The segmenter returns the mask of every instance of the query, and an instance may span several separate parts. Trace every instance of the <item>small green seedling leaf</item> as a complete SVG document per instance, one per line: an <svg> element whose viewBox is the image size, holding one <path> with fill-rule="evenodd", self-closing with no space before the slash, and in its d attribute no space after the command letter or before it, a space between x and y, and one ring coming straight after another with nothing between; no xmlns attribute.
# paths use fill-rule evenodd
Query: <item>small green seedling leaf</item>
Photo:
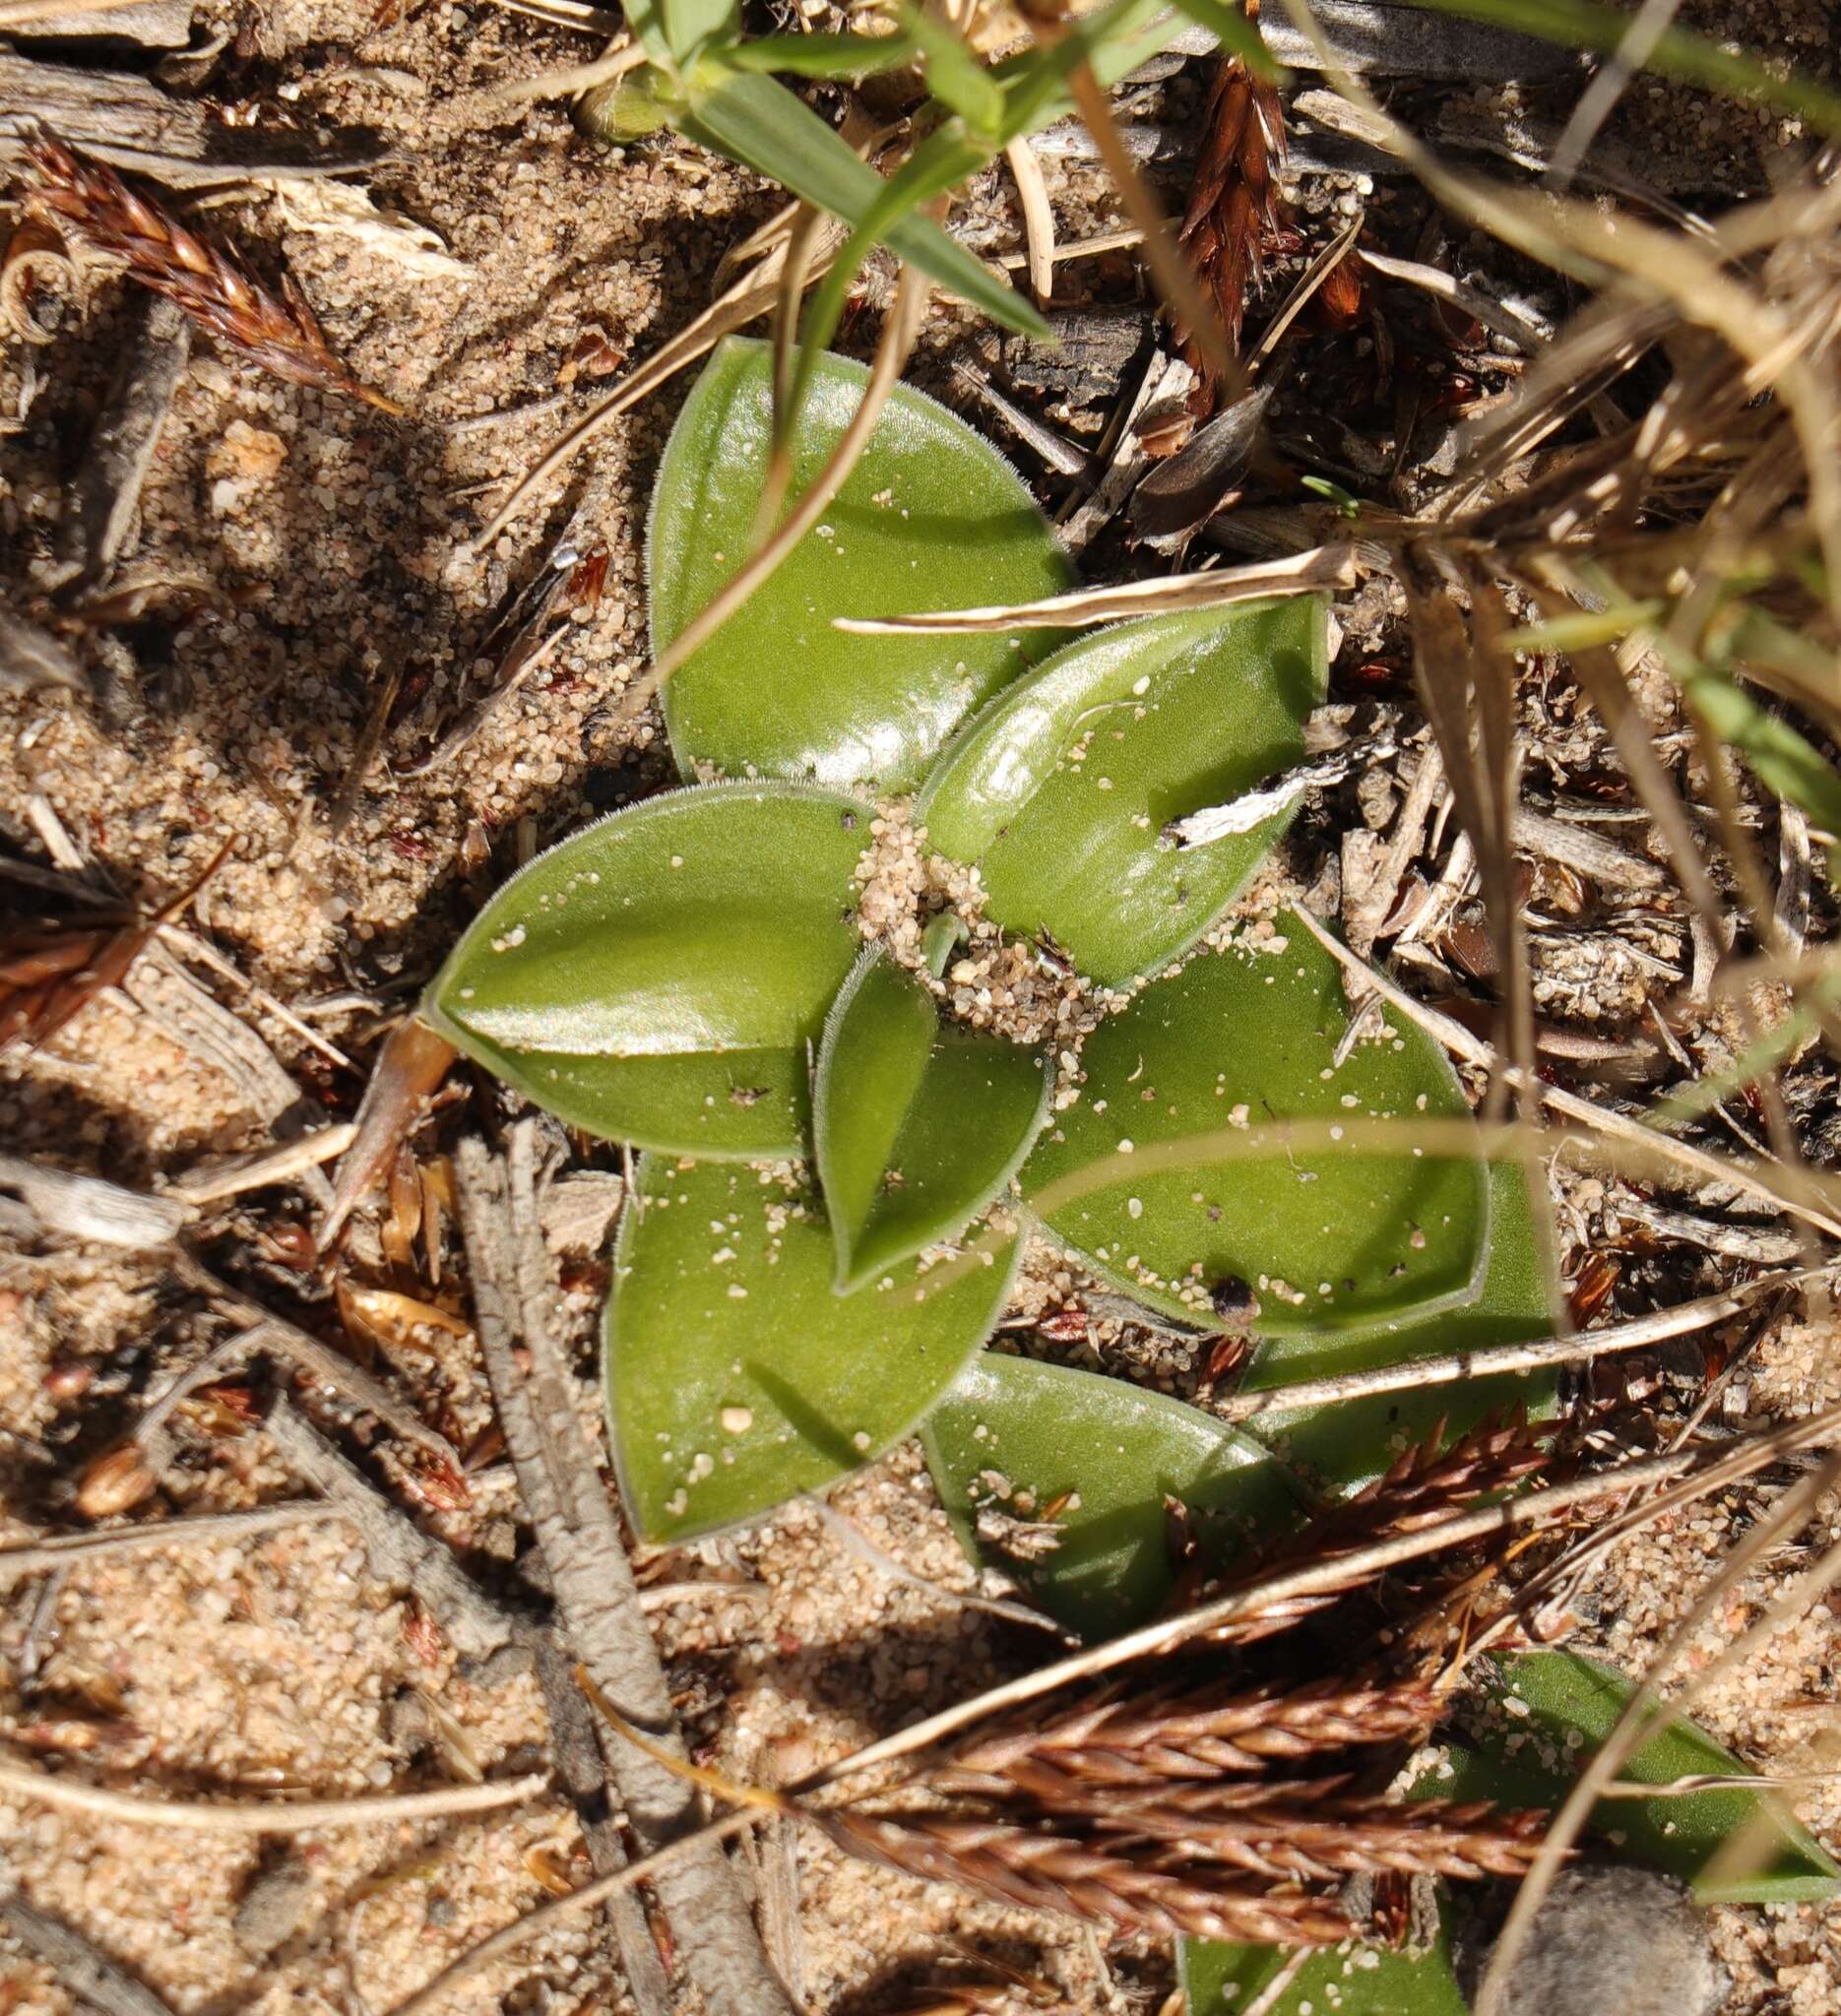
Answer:
<svg viewBox="0 0 1841 2016"><path fill-rule="evenodd" d="M1091 1643L1133 1627L1158 1613L1174 1586L1166 1499L1174 1496L1188 1509L1207 1556L1225 1558L1254 1535L1294 1525L1301 1509L1292 1480L1256 1442L1177 1400L1099 1374L988 1353L974 1361L928 1418L920 1432L935 1484L969 1556L1015 1576L1047 1612Z"/></svg>
<svg viewBox="0 0 1841 2016"><path fill-rule="evenodd" d="M421 1013L441 1036L544 1107L596 1134L680 1152L742 1157L799 1153L807 1110L807 1048L861 946L851 916L865 818L855 801L809 788L778 784L676 790L605 819L540 856L493 896L429 987Z"/></svg>
<svg viewBox="0 0 1841 2016"><path fill-rule="evenodd" d="M1154 983L1087 1039L1081 1098L1046 1136L1024 1170L1024 1196L1051 1235L1127 1293L1189 1322L1208 1322L1214 1292L1224 1283L1250 1286L1261 1311L1251 1326L1261 1335L1320 1334L1471 1303L1481 1290L1488 1245L1488 1187L1479 1156L1426 1150L1414 1138L1428 1123L1468 1123L1469 1109L1443 1051L1416 1029L1384 1023L1336 1062L1349 1021L1339 967L1297 918L1281 914L1273 936L1194 959L1176 976ZM1365 1145L1342 1137L1385 1121L1385 1138Z"/></svg>
<svg viewBox="0 0 1841 2016"><path fill-rule="evenodd" d="M1680 676L1684 696L1701 715L1715 737L1741 751L1768 790L1800 808L1828 833L1841 832L1841 777L1808 738L1735 681L1701 669Z"/></svg>
<svg viewBox="0 0 1841 2016"><path fill-rule="evenodd" d="M1781 1904L1827 1900L1841 1888L1841 1868L1760 1780L1760 1790L1708 1790L1684 1794L1601 1800L1592 1811L1590 1831L1621 1857L1664 1870L1687 1882L1699 1903ZM1489 1798L1510 1806L1555 1806L1612 1729L1635 1689L1616 1669L1569 1652L1542 1651L1505 1660L1492 1691L1493 1706L1472 1748L1454 1745L1413 1788L1418 1796L1460 1799ZM1753 1775L1699 1728L1680 1716L1671 1718L1631 1755L1618 1775L1622 1782L1663 1785L1688 1777Z"/></svg>
<svg viewBox="0 0 1841 2016"><path fill-rule="evenodd" d="M1351 1944L1311 1954L1274 2002L1263 2006L1266 2016L1469 2016L1469 2007L1457 1984L1443 1933L1435 1945L1421 1953ZM1179 1944L1180 1981L1187 1998L1187 2016L1238 2016L1269 1988L1292 1956L1280 1948L1183 1939Z"/></svg>
<svg viewBox="0 0 1841 2016"><path fill-rule="evenodd" d="M689 138L780 183L801 199L857 227L884 189L883 179L794 93L771 77L734 70L711 55L700 64L692 86L689 104L676 123ZM911 215L890 227L885 240L892 250L996 322L1042 341L1051 332L1034 306L928 219Z"/></svg>
<svg viewBox="0 0 1841 2016"><path fill-rule="evenodd" d="M947 410L906 387L896 387L856 469L818 525L747 602L667 684L663 705L674 754L686 777L702 766L893 790L913 786L959 724L1055 641L1051 633L940 640L849 637L831 628L832 615L866 608L958 606L969 588L1008 602L1061 591L1070 579L1066 559L1019 477L989 445ZM700 376L667 444L653 502L648 553L654 650L662 650L713 598L747 556L766 470L772 422L771 352L765 344L730 339ZM794 441L794 487L812 482L856 410L867 376L861 366L830 355L821 360Z"/></svg>
<svg viewBox="0 0 1841 2016"><path fill-rule="evenodd" d="M828 1016L814 1086L814 1134L817 1169L836 1243L839 1292L863 1287L923 1248L956 1235L988 1204L1020 1166L1044 1122L1051 1080L1047 1058L996 1037L941 1020L927 990L881 953L865 953Z"/></svg>
<svg viewBox="0 0 1841 2016"><path fill-rule="evenodd" d="M853 80L904 66L915 60L920 47L914 37L906 32L875 36L847 32L814 32L753 37L724 50L723 64L737 71L792 74L830 80Z"/></svg>
<svg viewBox="0 0 1841 2016"><path fill-rule="evenodd" d="M1005 104L1004 94L990 72L982 65L956 31L916 5L904 6L901 25L925 53L927 86L934 98L964 119L969 129L994 149L1002 132Z"/></svg>
<svg viewBox="0 0 1841 2016"><path fill-rule="evenodd" d="M1111 985L1165 965L1193 943L1231 901L1291 819L1284 810L1245 834L1180 850L1162 837L1171 821L1238 796L1301 758L1303 721L1322 698L1326 673L1326 610L1320 598L1301 597L1121 624L1066 648L994 702L963 735L925 788L916 811L933 849L979 868L987 893L987 915L1014 932L1049 931L1082 972Z"/></svg>
<svg viewBox="0 0 1841 2016"><path fill-rule="evenodd" d="M903 1262L885 1281L844 1297L835 1293L832 1233L809 1186L774 1171L650 1156L641 1160L615 1249L615 1279L605 1317L605 1372L611 1435L625 1503L644 1538L656 1543L679 1540L757 1517L790 1498L824 1486L876 1457L912 1429L988 1335L1008 1297L1017 1243L926 1269Z"/></svg>
<svg viewBox="0 0 1841 2016"><path fill-rule="evenodd" d="M667 62L680 69L690 64L705 46L732 32L739 15L739 0L623 0L623 11L636 37L655 61Z"/></svg>
<svg viewBox="0 0 1841 2016"><path fill-rule="evenodd" d="M1270 1338L1260 1345L1239 1390L1260 1392L1305 1380L1398 1364L1412 1359L1548 1338L1555 1329L1546 1231L1536 1221L1520 1165L1496 1164L1489 1170L1489 1261L1481 1292L1471 1305L1432 1316L1406 1315L1355 1332ZM1407 1447L1421 1443L1441 1420L1452 1437L1466 1433L1492 1412L1519 1403L1537 1419L1552 1411L1556 1375L1544 1372L1475 1379L1255 1417L1245 1423L1248 1431L1326 1482L1354 1489L1373 1479Z"/></svg>

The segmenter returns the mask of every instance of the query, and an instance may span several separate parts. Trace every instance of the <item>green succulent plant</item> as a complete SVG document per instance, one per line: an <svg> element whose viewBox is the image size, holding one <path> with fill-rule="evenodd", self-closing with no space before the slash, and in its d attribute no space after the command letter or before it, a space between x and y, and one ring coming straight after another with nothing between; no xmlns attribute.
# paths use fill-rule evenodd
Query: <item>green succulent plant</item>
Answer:
<svg viewBox="0 0 1841 2016"><path fill-rule="evenodd" d="M1465 1100L1441 1051L1411 1027L1354 1030L1335 964L1295 918L1198 947L1286 827L1289 811L1208 849L1171 848L1169 823L1242 794L1301 757L1304 721L1326 688L1325 606L1309 596L1125 623L1069 641L1048 632L887 639L842 634L832 619L1028 599L1065 587L1068 563L1015 472L950 411L900 388L831 509L768 585L682 665L667 695L667 725L686 786L612 815L538 858L491 898L430 987L422 1015L450 1042L572 1124L642 1150L619 1235L605 1336L611 1436L633 1519L650 1539L676 1539L752 1518L871 1459L972 1382L1027 1237L1038 1234L1165 1316L1208 1329L1226 1292L1274 1351L1355 1365L1442 1347L1449 1322L1479 1340L1541 1335L1549 1318L1524 1189L1490 1172L1471 1140ZM764 345L730 341L696 385L661 464L648 561L657 641L675 635L749 544L772 428L771 355ZM1024 1043L959 1017L909 935L878 942L861 914L869 850L897 797L986 916L1049 971L1084 975L1090 1035ZM1279 1448L1333 1483L1384 1469L1415 1412L1413 1408L1276 1415L1277 1438L1235 1437L1222 1475L1271 1504ZM815 466L847 422L864 373L827 355L798 427L795 463Z"/></svg>

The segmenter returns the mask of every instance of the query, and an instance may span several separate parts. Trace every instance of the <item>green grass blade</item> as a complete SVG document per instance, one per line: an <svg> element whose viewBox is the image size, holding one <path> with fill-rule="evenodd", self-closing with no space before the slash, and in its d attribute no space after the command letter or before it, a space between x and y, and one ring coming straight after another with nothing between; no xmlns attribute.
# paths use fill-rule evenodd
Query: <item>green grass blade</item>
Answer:
<svg viewBox="0 0 1841 2016"><path fill-rule="evenodd" d="M1841 95L1798 74L1779 77L1750 55L1730 51L1713 40L1685 30L1670 27L1658 38L1644 66L1647 70L1732 96L1757 100L1806 119L1824 134L1841 134ZM1632 22L1629 14L1586 0L1410 0L1416 7L1457 15L1522 32L1566 45L1610 56L1620 47Z"/></svg>
<svg viewBox="0 0 1841 2016"><path fill-rule="evenodd" d="M858 227L889 187L847 144L791 91L771 78L705 63L695 83L680 129L701 144L779 182L794 194ZM1004 326L1041 340L1050 333L1039 313L1021 295L926 219L909 215L889 226L884 242L942 285Z"/></svg>
<svg viewBox="0 0 1841 2016"><path fill-rule="evenodd" d="M1217 37L1223 57L1238 57L1249 72L1259 77L1276 80L1282 72L1256 29L1238 6L1219 0L1174 0L1179 12Z"/></svg>
<svg viewBox="0 0 1841 2016"><path fill-rule="evenodd" d="M901 32L880 37L850 33L818 33L764 36L736 44L724 52L723 61L730 69L762 74L791 74L825 80L850 80L894 69L914 60L919 46L912 34Z"/></svg>
<svg viewBox="0 0 1841 2016"><path fill-rule="evenodd" d="M935 99L965 120L969 129L994 147L1004 116L1004 94L990 73L979 63L962 38L948 27L912 7L904 11L903 26L926 55L926 83Z"/></svg>

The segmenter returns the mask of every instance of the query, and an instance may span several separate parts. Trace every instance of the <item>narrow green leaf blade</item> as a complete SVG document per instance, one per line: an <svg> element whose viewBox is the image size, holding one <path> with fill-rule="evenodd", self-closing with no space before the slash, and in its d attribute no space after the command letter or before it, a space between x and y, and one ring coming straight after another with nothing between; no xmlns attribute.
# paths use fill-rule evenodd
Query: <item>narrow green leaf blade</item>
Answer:
<svg viewBox="0 0 1841 2016"><path fill-rule="evenodd" d="M1024 1195L1050 1234L1126 1292L1188 1321L1207 1321L1212 1288L1230 1280L1250 1285L1261 1308L1253 1327L1260 1335L1316 1334L1470 1304L1480 1292L1488 1243L1488 1191L1481 1157L1421 1150L1412 1137L1425 1120L1468 1123L1469 1110L1444 1053L1417 1029L1392 1027L1335 1060L1349 1018L1338 966L1297 918L1280 914L1274 936L1193 959L1177 976L1155 982L1087 1039L1080 1101L1061 1114L1024 1169ZM1337 1132L1376 1121L1398 1124L1383 1144L1343 1146ZM1258 1145L1254 1131L1290 1122L1309 1126L1311 1138Z"/></svg>
<svg viewBox="0 0 1841 2016"><path fill-rule="evenodd" d="M1291 1526L1301 1511L1295 1488L1278 1465L1251 1439L1172 1398L1093 1373L988 1353L971 1363L920 1431L936 1486L969 1556L1015 1575L1047 1612L1090 1642L1129 1629L1158 1612L1173 1587L1165 1499L1174 1496L1189 1509L1208 1556L1225 1558L1254 1534ZM1040 1512L1065 1498L1047 1536L1040 1534ZM1012 1552L1002 1542L1015 1523L1026 1529ZM1030 1545L1032 1524L1047 1546Z"/></svg>
<svg viewBox="0 0 1841 2016"><path fill-rule="evenodd" d="M832 80L851 80L896 68L914 60L918 46L909 33L875 36L847 32L813 32L754 37L724 50L723 64L738 71L789 74Z"/></svg>
<svg viewBox="0 0 1841 2016"><path fill-rule="evenodd" d="M912 389L896 387L863 455L822 521L751 598L667 684L663 706L674 755L686 777L703 767L894 790L913 785L959 724L1055 639L996 636L958 640L855 638L832 629L833 614L866 606L952 607L968 587L1017 600L1061 590L1070 578L1064 555L1027 491L1002 457L955 415ZM705 606L745 557L766 469L772 422L771 352L765 344L729 339L699 377L667 445L654 496L647 552L654 650L662 649ZM867 374L855 362L823 358L794 440L794 485L814 479L857 406Z"/></svg>
<svg viewBox="0 0 1841 2016"><path fill-rule="evenodd" d="M1753 98L1806 119L1820 132L1841 136L1841 96L1794 68L1781 77L1754 56L1732 50L1692 31L1666 26L1653 43L1643 68L1739 98ZM1621 48L1631 27L1628 13L1588 0L1410 0L1414 6L1493 24L1609 57Z"/></svg>
<svg viewBox="0 0 1841 2016"><path fill-rule="evenodd" d="M994 146L1002 129L1005 95L993 77L976 58L963 38L949 26L913 5L903 9L902 24L925 54L927 87L936 100L961 116L971 130Z"/></svg>
<svg viewBox="0 0 1841 2016"><path fill-rule="evenodd" d="M1800 808L1826 831L1841 834L1841 776L1800 731L1733 680L1701 670L1682 677L1682 692L1720 740L1740 749L1768 790Z"/></svg>
<svg viewBox="0 0 1841 2016"><path fill-rule="evenodd" d="M689 138L779 182L794 194L854 225L860 223L883 186L881 178L796 95L770 77L736 72L707 59L694 82L690 106L678 123ZM1002 325L1042 340L1049 335L1047 324L1025 298L927 219L909 216L889 230L888 245L939 284Z"/></svg>
<svg viewBox="0 0 1841 2016"><path fill-rule="evenodd" d="M732 32L739 18L739 0L622 0L624 14L635 35L655 61L666 62L680 70L692 63L707 44Z"/></svg>
<svg viewBox="0 0 1841 2016"><path fill-rule="evenodd" d="M1781 1904L1826 1900L1841 1890L1841 1867L1760 1781L1760 1789L1704 1791L1679 1796L1603 1799L1593 1808L1590 1830L1619 1856L1663 1870L1688 1882L1698 1903ZM1551 1806L1559 1802L1584 1763L1609 1734L1635 1687L1613 1667L1569 1652L1542 1651L1505 1660L1492 1695L1504 1711L1491 1716L1474 1748L1455 1746L1413 1787L1417 1796L1443 1798L1490 1798L1508 1805ZM1640 1745L1619 1774L1626 1782L1662 1785L1684 1777L1749 1775L1748 1769L1692 1723L1677 1715Z"/></svg>
<svg viewBox="0 0 1841 2016"><path fill-rule="evenodd" d="M1548 1261L1550 1229L1537 1223L1521 1166L1496 1163L1489 1171L1489 1260L1480 1294L1472 1304L1429 1317L1409 1314L1352 1332L1275 1337L1261 1342L1241 1386L1242 1392L1262 1392L1305 1380L1395 1365L1412 1359L1543 1339L1555 1334L1554 1300ZM1329 1484L1352 1488L1371 1480L1410 1445L1421 1444L1441 1420L1449 1436L1460 1436L1496 1410L1520 1403L1536 1419L1553 1411L1556 1375L1545 1373L1478 1378L1305 1409L1277 1411L1246 1421L1247 1431Z"/></svg>
<svg viewBox="0 0 1841 2016"><path fill-rule="evenodd" d="M854 870L866 835L860 806L813 788L771 784L671 791L601 822L536 859L492 897L430 986L421 1013L442 1036L540 1104L595 1134L717 1157L797 1153L806 1115L806 1049L861 946L853 922Z"/></svg>
<svg viewBox="0 0 1841 2016"><path fill-rule="evenodd" d="M1174 0L1179 11L1217 37L1222 57L1238 57L1250 73L1263 78L1277 79L1282 73L1256 29L1241 8L1222 0Z"/></svg>
<svg viewBox="0 0 1841 2016"><path fill-rule="evenodd" d="M840 1291L862 1287L922 1248L956 1235L991 1201L1020 1166L1043 1123L1051 1083L1047 1057L995 1037L941 1020L926 989L880 953L862 958L827 1018L814 1088L814 1132L817 1169L836 1240Z"/></svg>
<svg viewBox="0 0 1841 2016"><path fill-rule="evenodd" d="M654 1543L679 1540L757 1517L794 1495L821 1488L874 1458L911 1430L987 1336L1008 1298L1016 1243L949 1276L904 1263L890 1282L843 1297L833 1292L833 1237L809 1187L777 1171L650 1156L641 1160L615 1250L615 1278L605 1316L605 1374L610 1429L623 1497L640 1533Z"/></svg>
<svg viewBox="0 0 1841 2016"><path fill-rule="evenodd" d="M1354 1944L1312 1954L1266 2011L1266 2016L1469 2016L1469 2007L1455 1980L1446 1939L1421 1954ZM1271 1984L1291 1956L1281 1948L1184 1939L1179 1944L1180 1981L1187 1998L1187 2016L1238 2016Z"/></svg>
<svg viewBox="0 0 1841 2016"><path fill-rule="evenodd" d="M1322 698L1326 676L1326 607L1320 598L1298 597L1120 624L1067 647L992 704L955 744L922 792L916 810L934 850L980 868L990 917L1018 934L1047 930L1083 972L1109 985L1160 968L1191 946L1233 899L1291 819L1282 811L1248 833L1185 850L1168 846L1161 834L1171 820L1238 797L1302 757L1302 723Z"/></svg>

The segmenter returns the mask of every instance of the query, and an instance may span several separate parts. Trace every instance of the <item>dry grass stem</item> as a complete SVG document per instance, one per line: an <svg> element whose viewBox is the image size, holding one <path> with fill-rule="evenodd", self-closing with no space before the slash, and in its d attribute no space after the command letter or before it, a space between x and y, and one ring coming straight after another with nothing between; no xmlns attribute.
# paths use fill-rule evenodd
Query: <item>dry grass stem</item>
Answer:
<svg viewBox="0 0 1841 2016"><path fill-rule="evenodd" d="M459 1816L523 1803L547 1793L548 1773L538 1773L508 1781L452 1787L424 1793L318 1800L222 1803L165 1800L116 1793L38 1771L0 1757L0 1792L63 1810L137 1826L202 1833L274 1835Z"/></svg>

